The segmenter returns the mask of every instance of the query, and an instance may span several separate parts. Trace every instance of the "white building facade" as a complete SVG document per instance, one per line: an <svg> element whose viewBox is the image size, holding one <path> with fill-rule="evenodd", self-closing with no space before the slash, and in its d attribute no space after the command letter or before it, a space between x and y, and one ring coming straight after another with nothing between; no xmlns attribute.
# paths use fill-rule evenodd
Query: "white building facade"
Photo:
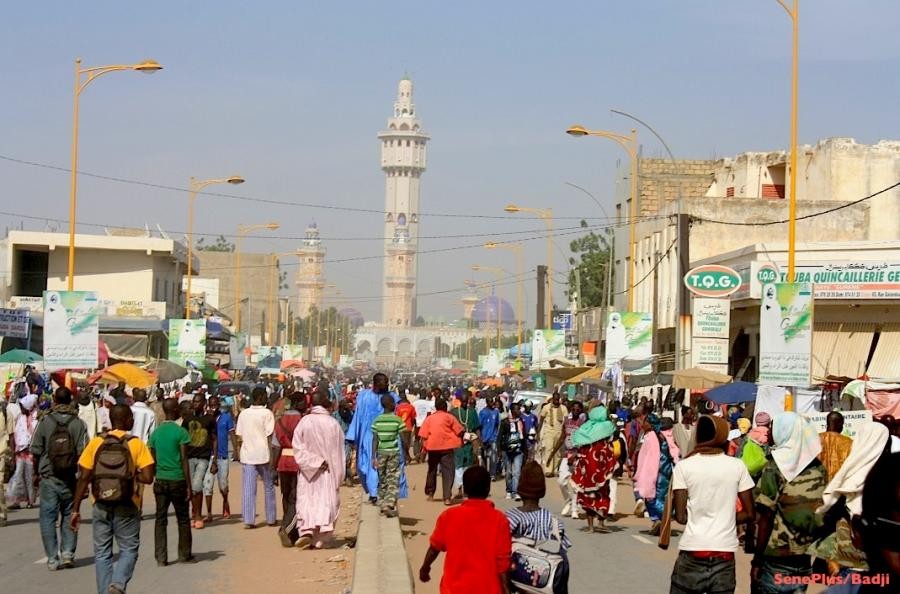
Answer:
<svg viewBox="0 0 900 594"><path fill-rule="evenodd" d="M405 78L400 81L393 116L388 121L388 129L378 134L381 144L381 167L385 174L385 222L384 231L385 243L383 325L396 327L408 327L414 324L418 314L416 305L421 174L426 170L426 144L430 137L422 131L413 100L413 85L411 79Z"/></svg>

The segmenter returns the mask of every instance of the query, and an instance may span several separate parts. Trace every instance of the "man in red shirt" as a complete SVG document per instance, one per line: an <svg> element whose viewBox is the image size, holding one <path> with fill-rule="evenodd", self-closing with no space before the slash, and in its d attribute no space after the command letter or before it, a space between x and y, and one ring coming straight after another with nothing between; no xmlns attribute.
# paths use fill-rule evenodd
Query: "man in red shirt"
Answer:
<svg viewBox="0 0 900 594"><path fill-rule="evenodd" d="M507 574L510 568L511 540L509 524L505 515L494 507L493 503L487 500L490 493L491 476L483 466L472 466L463 474L463 487L467 499L459 506L444 511L438 518L419 575L422 582L429 582L431 566L441 551L446 553L443 575L440 586L440 594L452 594L474 592L481 594L509 594Z"/></svg>
<svg viewBox="0 0 900 594"><path fill-rule="evenodd" d="M401 394L399 403L395 407L395 414L403 420L405 427L400 433L401 442L403 449L404 459L408 465L414 462L410 456L410 449L412 434L415 424L416 414L415 409L408 399L407 394Z"/></svg>
<svg viewBox="0 0 900 594"><path fill-rule="evenodd" d="M302 411L305 407L306 397L302 392L294 392L287 397L288 408L280 418L276 421L272 441L273 450L272 463L277 474L282 496L283 517L279 535L282 546L291 548L300 536L296 527L296 493L299 468L293 454L292 443L294 431L302 416Z"/></svg>
<svg viewBox="0 0 900 594"><path fill-rule="evenodd" d="M426 477L425 494L431 501L436 493L436 479L438 467L440 466L444 505L452 505L452 489L455 471L454 450L462 446L462 439L465 429L456 417L447 411L448 405L446 400L439 398L435 404L435 412L427 416L419 430L419 436L422 440L423 449L427 454L428 467Z"/></svg>

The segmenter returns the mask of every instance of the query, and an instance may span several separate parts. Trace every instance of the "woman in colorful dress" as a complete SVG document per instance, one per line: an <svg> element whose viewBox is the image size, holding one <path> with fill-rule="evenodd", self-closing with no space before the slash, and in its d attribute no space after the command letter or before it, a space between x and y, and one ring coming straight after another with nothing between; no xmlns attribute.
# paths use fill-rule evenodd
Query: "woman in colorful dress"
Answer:
<svg viewBox="0 0 900 594"><path fill-rule="evenodd" d="M669 449L668 440L660 434L661 428L661 419L651 412L644 420L643 425L644 434L637 461L637 470L634 476L636 496L644 501L646 510L652 522L650 531L650 535L658 535L669 485L674 467L674 461Z"/></svg>
<svg viewBox="0 0 900 594"><path fill-rule="evenodd" d="M470 395L467 400L462 400L460 408L454 408L451 414L457 418L466 430L463 436L463 446L454 450L455 472L454 484L458 490L458 498L462 500L463 473L471 466L476 465L475 441L479 438L481 426L477 409L475 395Z"/></svg>
<svg viewBox="0 0 900 594"><path fill-rule="evenodd" d="M617 461L610 439L615 431L615 424L608 420L608 413L605 406L597 405L588 412L588 420L577 429L572 437L573 449L570 454L568 463L572 473L572 481L575 486L577 503L586 513L587 531L593 532L597 522L597 529L602 532L607 531L605 522L610 506L610 480Z"/></svg>

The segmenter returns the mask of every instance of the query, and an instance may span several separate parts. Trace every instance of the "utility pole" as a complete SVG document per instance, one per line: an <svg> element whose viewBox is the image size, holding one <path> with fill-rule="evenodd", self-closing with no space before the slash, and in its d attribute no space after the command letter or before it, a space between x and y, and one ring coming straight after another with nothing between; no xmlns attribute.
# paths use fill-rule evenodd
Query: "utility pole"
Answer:
<svg viewBox="0 0 900 594"><path fill-rule="evenodd" d="M691 367L692 363L690 350L692 327L691 296L683 280L690 267L690 216L680 211L677 217L677 236L678 276L676 284L678 288L677 297L677 306L678 318L676 330L676 369L685 369Z"/></svg>
<svg viewBox="0 0 900 594"><path fill-rule="evenodd" d="M542 329L550 327L545 322L545 306L547 278L547 265L537 265L537 281L536 328Z"/></svg>

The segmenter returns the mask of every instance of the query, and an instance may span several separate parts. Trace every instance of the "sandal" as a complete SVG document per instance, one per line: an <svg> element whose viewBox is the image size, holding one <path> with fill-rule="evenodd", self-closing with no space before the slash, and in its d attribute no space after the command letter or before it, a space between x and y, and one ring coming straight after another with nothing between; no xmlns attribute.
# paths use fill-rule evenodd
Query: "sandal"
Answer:
<svg viewBox="0 0 900 594"><path fill-rule="evenodd" d="M194 529L203 529L204 527L204 521L201 519L199 519L194 521L193 525Z"/></svg>
<svg viewBox="0 0 900 594"><path fill-rule="evenodd" d="M450 499L444 499L443 504L446 506L452 506L453 504L452 500Z"/></svg>

